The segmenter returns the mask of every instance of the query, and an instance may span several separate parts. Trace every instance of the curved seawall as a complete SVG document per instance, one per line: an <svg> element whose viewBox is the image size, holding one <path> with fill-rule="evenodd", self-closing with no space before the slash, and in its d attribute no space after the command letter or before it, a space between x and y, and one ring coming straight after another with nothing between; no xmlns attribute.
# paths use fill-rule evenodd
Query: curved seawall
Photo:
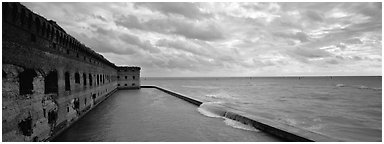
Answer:
<svg viewBox="0 0 384 144"><path fill-rule="evenodd" d="M288 141L309 142L337 142L342 140L332 138L316 133L298 128L288 125L280 123L273 122L262 118L246 114L246 113L233 109L228 109L222 111L218 113L220 116L234 120L253 127L270 134ZM141 88L154 88L162 91L173 96L177 97L197 106L203 105L202 101L190 98L189 97L179 93L156 86L150 86L141 86Z"/></svg>

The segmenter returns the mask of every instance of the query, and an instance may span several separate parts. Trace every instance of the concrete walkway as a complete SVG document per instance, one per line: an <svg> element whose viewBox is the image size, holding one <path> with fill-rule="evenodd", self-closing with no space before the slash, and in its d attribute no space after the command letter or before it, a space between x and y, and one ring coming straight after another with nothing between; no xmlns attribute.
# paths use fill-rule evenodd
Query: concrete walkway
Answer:
<svg viewBox="0 0 384 144"><path fill-rule="evenodd" d="M225 124L223 119L206 117L197 111L197 107L185 101L169 95L156 89L147 88L138 90L124 90L118 91L103 102L90 112L84 117L63 133L54 139L54 141L71 141L75 142L82 141L110 141L108 142L118 141L131 142L136 141L143 142L147 141L156 142L172 142L176 141L189 142L198 142L205 141L203 142L219 141L217 142L234 141L244 142L249 141L280 141L280 140L265 133L261 132L250 131L234 128Z"/></svg>

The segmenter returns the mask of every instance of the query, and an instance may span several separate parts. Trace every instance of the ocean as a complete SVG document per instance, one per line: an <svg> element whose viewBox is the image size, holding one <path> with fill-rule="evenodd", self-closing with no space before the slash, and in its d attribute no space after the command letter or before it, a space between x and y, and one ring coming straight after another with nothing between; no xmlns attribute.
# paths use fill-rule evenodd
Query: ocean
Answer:
<svg viewBox="0 0 384 144"><path fill-rule="evenodd" d="M228 77L190 78L186 77L182 78L161 78L153 77L141 78L141 85L156 85L188 96L205 102L196 110L202 114L207 116L214 117L216 110L229 108L238 110L243 112L270 120L275 122L282 123L345 141L382 141L382 77L347 76L343 77L336 76L332 77ZM228 126L239 127L232 124L228 123Z"/></svg>

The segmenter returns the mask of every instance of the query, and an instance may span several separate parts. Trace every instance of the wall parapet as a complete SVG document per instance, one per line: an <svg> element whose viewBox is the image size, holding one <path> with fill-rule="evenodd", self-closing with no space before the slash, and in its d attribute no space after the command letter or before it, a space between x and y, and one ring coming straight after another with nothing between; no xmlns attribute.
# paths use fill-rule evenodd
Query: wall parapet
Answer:
<svg viewBox="0 0 384 144"><path fill-rule="evenodd" d="M52 20L48 20L45 18L33 12L21 4L17 2L3 2L3 10L2 8L3 16L3 24L6 23L14 26L25 31L26 32L31 34L31 40L36 39L37 37L45 40L51 42L54 48L59 45L67 50L67 52L71 51L76 52L80 52L85 54L91 57L90 61L94 59L99 61L116 69L116 65L106 59L101 55L86 46L70 35L66 33L64 29L59 26L56 22Z"/></svg>

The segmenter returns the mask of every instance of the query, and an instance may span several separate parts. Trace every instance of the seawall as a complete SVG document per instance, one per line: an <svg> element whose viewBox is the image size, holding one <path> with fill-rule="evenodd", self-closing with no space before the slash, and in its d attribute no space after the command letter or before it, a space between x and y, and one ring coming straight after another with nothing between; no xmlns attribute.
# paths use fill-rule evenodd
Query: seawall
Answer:
<svg viewBox="0 0 384 144"><path fill-rule="evenodd" d="M340 140L323 135L309 131L298 128L288 125L280 123L273 122L262 118L250 115L240 111L233 109L225 111L222 115L224 117L241 122L241 123L252 126L260 130L280 138L288 141L301 142L338 142L342 140ZM176 97L177 97L197 106L199 106L204 103L202 101L190 98L182 94L156 86L151 85L149 86L141 86L141 88L154 88Z"/></svg>

